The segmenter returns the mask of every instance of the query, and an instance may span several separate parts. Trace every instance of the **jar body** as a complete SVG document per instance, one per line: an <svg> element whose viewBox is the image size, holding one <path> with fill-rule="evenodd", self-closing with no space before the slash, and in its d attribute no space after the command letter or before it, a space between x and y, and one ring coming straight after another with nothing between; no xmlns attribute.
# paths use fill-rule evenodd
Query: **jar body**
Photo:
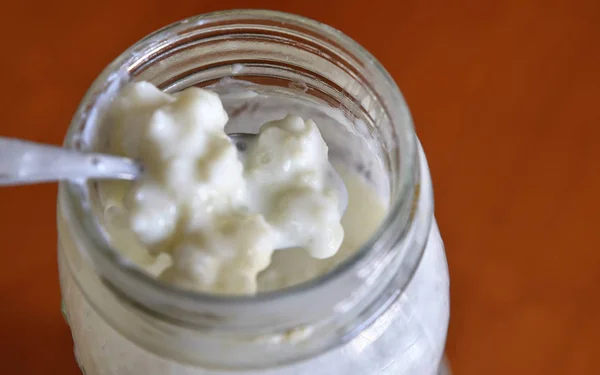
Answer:
<svg viewBox="0 0 600 375"><path fill-rule="evenodd" d="M409 284L397 299L372 323L346 344L310 359L293 364L270 369L252 370L240 372L249 375L329 375L333 374L370 375L423 375L446 374L442 360L449 316L449 279L443 243L437 225L433 221L421 261ZM101 283L89 261L80 254L85 252L78 248L77 234L73 232L61 211L62 202L59 195L58 213L59 231L59 264L64 313L71 328L75 346L75 356L82 371L87 375L210 375L234 373L225 370L205 368L183 363L150 351L128 339L125 335L115 329L89 301L86 295L104 294L102 311L112 310L124 319L136 319L134 315L128 316L124 312L133 308L121 302ZM431 182L424 155L421 151L421 186L424 191L431 190ZM74 273L85 275L75 282Z"/></svg>

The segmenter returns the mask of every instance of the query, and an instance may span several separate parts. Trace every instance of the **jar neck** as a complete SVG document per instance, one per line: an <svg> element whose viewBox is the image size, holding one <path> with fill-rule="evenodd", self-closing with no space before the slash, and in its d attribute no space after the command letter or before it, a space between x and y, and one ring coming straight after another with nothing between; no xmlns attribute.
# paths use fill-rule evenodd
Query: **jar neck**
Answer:
<svg viewBox="0 0 600 375"><path fill-rule="evenodd" d="M107 107L123 85L131 80L147 80L168 91L176 91L191 85L209 85L232 76L241 63L244 67L243 79L264 86L277 87L283 91L293 89L335 109L353 124L362 124L351 129L362 138L376 140L367 145L378 157L379 166L388 176L386 188L390 203L387 216L377 232L352 256L331 272L314 280L285 290L259 294L251 297L224 297L183 291L155 280L129 264L112 246L94 212L98 204L93 183L63 182L60 187L61 210L67 221L74 226L78 244L93 265L100 281L111 291L113 297L125 305L137 316L153 323L145 330L155 330L154 335L141 334L125 326L120 330L151 349L168 344L176 355L189 362L222 366L251 368L259 350L274 340L278 342L277 349L270 349L272 364L285 363L315 354L344 342L370 323L399 295L410 279L420 258L432 218L431 185L423 182L416 139L407 106L392 79L374 58L349 38L337 31L314 21L283 13L262 11L229 11L194 17L167 27L147 37L122 54L96 80L82 101L67 135L65 146L86 151L101 149L104 140L100 125ZM196 349L207 345L229 353L231 347L237 348L233 357ZM174 333L185 340L169 342ZM296 345L310 337L310 345ZM181 347L179 343L194 344Z"/></svg>

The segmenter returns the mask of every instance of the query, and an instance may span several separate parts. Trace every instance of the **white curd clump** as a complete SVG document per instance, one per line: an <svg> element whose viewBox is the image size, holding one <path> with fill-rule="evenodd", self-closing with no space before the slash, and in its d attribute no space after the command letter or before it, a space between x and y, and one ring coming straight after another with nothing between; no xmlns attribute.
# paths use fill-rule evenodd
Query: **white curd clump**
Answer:
<svg viewBox="0 0 600 375"><path fill-rule="evenodd" d="M224 130L228 117L217 94L207 90L192 87L175 94L166 94L146 81L128 85L114 101L110 113L113 130L110 147L113 153L140 160L145 170L136 182L105 182L101 187L106 213L106 219L115 242L126 257L156 277L179 286L198 291L228 294L249 294L257 292L257 276L270 265L275 251L298 248L315 260L329 258L336 254L344 238L338 192L326 180L331 167L328 158L328 149L314 121L292 116L265 124L242 158Z"/></svg>

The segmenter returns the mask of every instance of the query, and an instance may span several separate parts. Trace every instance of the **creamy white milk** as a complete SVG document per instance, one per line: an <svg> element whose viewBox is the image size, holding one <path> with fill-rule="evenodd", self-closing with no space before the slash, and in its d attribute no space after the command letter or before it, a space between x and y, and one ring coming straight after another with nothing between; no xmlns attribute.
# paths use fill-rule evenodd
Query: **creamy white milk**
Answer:
<svg viewBox="0 0 600 375"><path fill-rule="evenodd" d="M217 94L198 88L190 88L173 95L162 92L148 82L129 84L114 101L110 113L113 130L111 149L114 153L142 160L144 174L132 184L118 181L101 184L107 220L118 248L132 261L155 277L192 290L229 294L252 294L258 290L257 277L261 271L261 289L276 289L304 281L328 271L368 238L380 220L351 233L342 244L344 233L339 193L328 178L331 167L328 158L328 148L313 120L290 116L264 124L242 159L224 130L228 117ZM367 201L376 209L382 206L368 189L363 189L349 208L345 223L351 220L350 216L365 217L354 206ZM345 180L359 178L349 175ZM273 261L274 266L266 270Z"/></svg>

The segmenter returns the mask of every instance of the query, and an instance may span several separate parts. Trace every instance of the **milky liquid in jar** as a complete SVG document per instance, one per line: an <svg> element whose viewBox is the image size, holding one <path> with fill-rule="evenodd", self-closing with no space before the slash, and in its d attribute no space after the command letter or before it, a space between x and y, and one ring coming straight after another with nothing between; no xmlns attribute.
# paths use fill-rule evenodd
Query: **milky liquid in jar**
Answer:
<svg viewBox="0 0 600 375"><path fill-rule="evenodd" d="M108 103L130 80L148 81L172 93L193 85L209 87L220 95L229 116L226 132L255 133L263 123L292 114L316 122L328 146L330 159L344 177L350 193L362 197L349 205L348 212L360 212L352 222L343 218L344 229L362 243L361 232L368 240L329 268L287 266L316 261L290 252L287 260L275 253L271 266L289 270L282 273L269 272L269 267L258 275L258 294L254 297L217 297L178 291L138 270L134 264L118 257L102 229L102 208L95 184L63 183L59 190L59 260L64 309L74 337L77 360L87 375L186 374L361 374L438 374L448 322L448 276L443 247L432 213L432 189L425 157L414 134L406 106L393 82L375 60L346 36L322 25L293 15L259 11L233 11L192 18L154 34L127 51L97 79L79 108L67 137L66 146L105 151L107 134L93 125L100 124ZM300 269L307 270L288 279L281 277Z"/></svg>
<svg viewBox="0 0 600 375"><path fill-rule="evenodd" d="M331 258L338 252L344 236L341 220L345 187L335 185L329 175L335 172L328 159L328 149L314 121L291 115L262 124L254 139L245 145L247 150L240 152L224 130L229 118L217 94L209 90L192 87L171 95L144 81L126 85L113 102L104 123L111 133L110 150L117 155L139 160L144 172L134 181L98 182L104 208L106 228L118 251L142 270L164 282L194 291L221 294L253 294L257 292L257 275L268 267L275 252L284 252L295 249L317 260Z"/></svg>

